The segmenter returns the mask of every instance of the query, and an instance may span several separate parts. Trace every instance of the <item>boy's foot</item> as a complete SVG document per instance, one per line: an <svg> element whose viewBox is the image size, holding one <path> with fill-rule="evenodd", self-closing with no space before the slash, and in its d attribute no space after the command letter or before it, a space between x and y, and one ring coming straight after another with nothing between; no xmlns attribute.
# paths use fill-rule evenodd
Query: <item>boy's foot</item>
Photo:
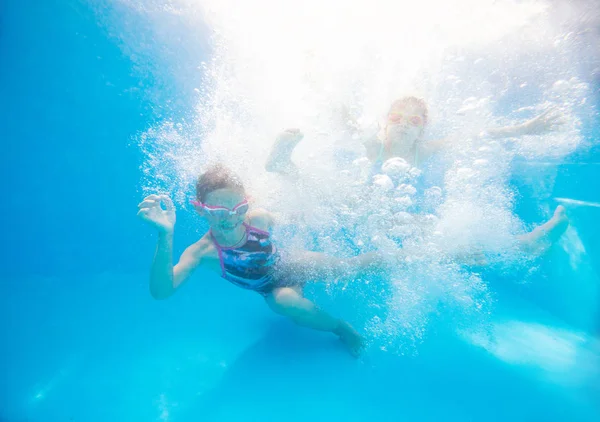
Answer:
<svg viewBox="0 0 600 422"><path fill-rule="evenodd" d="M297 144L303 139L304 135L299 129L287 129L278 135L270 153L265 166L266 170L270 172L277 172L286 174L291 173L295 173L297 169L291 160L292 153Z"/></svg>
<svg viewBox="0 0 600 422"><path fill-rule="evenodd" d="M555 210L553 217L547 222L540 226L535 228L532 232L520 237L521 246L526 252L540 255L544 253L559 239L569 226L569 220L564 207L560 204Z"/></svg>
<svg viewBox="0 0 600 422"><path fill-rule="evenodd" d="M344 321L340 321L339 325L335 332L340 338L340 339L348 349L352 356L358 357L362 351L364 347L364 340L356 330L348 323Z"/></svg>

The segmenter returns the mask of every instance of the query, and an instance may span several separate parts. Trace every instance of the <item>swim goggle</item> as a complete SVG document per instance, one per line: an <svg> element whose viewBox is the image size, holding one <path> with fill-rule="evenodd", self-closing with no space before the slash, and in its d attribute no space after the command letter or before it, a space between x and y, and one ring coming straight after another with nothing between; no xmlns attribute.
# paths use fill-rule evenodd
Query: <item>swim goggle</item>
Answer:
<svg viewBox="0 0 600 422"><path fill-rule="evenodd" d="M231 209L226 207L220 206L211 206L200 202L196 200L192 200L191 203L196 206L200 207L205 210L205 212L214 217L221 218L225 218L236 215L243 215L247 213L249 209L249 205L247 197L244 200L236 205Z"/></svg>
<svg viewBox="0 0 600 422"><path fill-rule="evenodd" d="M421 126L424 124L424 120L422 116L418 115L413 115L409 116L402 113L389 113L387 119L389 123L395 124L399 124L404 121L408 121L411 125L416 126Z"/></svg>

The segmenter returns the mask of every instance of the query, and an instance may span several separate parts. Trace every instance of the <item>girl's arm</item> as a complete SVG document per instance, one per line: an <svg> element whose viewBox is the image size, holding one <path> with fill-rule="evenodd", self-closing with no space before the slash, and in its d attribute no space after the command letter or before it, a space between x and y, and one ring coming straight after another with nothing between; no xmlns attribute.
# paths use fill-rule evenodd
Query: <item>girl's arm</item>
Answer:
<svg viewBox="0 0 600 422"><path fill-rule="evenodd" d="M192 273L200 264L202 256L200 244L202 240L186 249L181 256L177 264L173 265L172 254L173 256L173 232L169 233L160 233L158 242L151 269L150 282L150 291L152 296L156 299L165 299L171 296L175 291Z"/></svg>
<svg viewBox="0 0 600 422"><path fill-rule="evenodd" d="M177 265L173 266L173 238L176 216L174 204L167 195L148 195L138 206L138 216L152 226L158 230L158 240L151 269L150 280L150 292L155 299L164 299L172 295L177 287L183 282L200 263L203 240L187 248L182 255Z"/></svg>

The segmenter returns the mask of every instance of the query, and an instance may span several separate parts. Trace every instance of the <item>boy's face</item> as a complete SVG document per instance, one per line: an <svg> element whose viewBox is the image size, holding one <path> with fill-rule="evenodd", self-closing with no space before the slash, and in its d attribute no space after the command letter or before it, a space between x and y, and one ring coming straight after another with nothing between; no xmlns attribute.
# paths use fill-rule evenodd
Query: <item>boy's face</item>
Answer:
<svg viewBox="0 0 600 422"><path fill-rule="evenodd" d="M424 127L424 116L421 109L412 105L399 105L391 110L388 114L386 128L386 135L391 144L400 144L406 147L407 150L413 147L414 144L422 135Z"/></svg>
<svg viewBox="0 0 600 422"><path fill-rule="evenodd" d="M248 207L244 193L235 190L227 189L218 189L207 194L202 207L196 207L197 211L209 222L212 230L223 232L229 232L235 230L244 222Z"/></svg>

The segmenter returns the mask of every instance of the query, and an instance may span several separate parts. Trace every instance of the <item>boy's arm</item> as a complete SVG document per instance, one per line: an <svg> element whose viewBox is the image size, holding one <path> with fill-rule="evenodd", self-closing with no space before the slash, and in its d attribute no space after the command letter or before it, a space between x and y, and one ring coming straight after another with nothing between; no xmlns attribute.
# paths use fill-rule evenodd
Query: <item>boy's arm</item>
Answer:
<svg viewBox="0 0 600 422"><path fill-rule="evenodd" d="M494 128L489 129L485 131L492 138L497 139L512 138L527 135L532 135L539 134L554 130L565 123L566 119L562 113L555 109L549 109L543 113L523 123L517 125ZM444 138L441 139L424 142L419 152L423 160L437 153L452 144L454 138Z"/></svg>
<svg viewBox="0 0 600 422"><path fill-rule="evenodd" d="M566 117L555 108L551 108L543 113L521 124L510 126L488 129L486 132L492 137L497 139L515 137L526 135L535 135L551 131L566 123Z"/></svg>
<svg viewBox="0 0 600 422"><path fill-rule="evenodd" d="M306 251L297 257L299 258L295 265L299 265L299 270L305 272L310 278L331 279L337 279L341 277L358 277L368 271L379 271L387 268L391 264L378 252L370 252L349 258L338 258L323 253Z"/></svg>
<svg viewBox="0 0 600 422"><path fill-rule="evenodd" d="M366 156L371 162L376 162L380 157L381 151L383 147L382 142L377 136L377 134L370 134L369 136L365 136L362 140L362 144L364 148Z"/></svg>

